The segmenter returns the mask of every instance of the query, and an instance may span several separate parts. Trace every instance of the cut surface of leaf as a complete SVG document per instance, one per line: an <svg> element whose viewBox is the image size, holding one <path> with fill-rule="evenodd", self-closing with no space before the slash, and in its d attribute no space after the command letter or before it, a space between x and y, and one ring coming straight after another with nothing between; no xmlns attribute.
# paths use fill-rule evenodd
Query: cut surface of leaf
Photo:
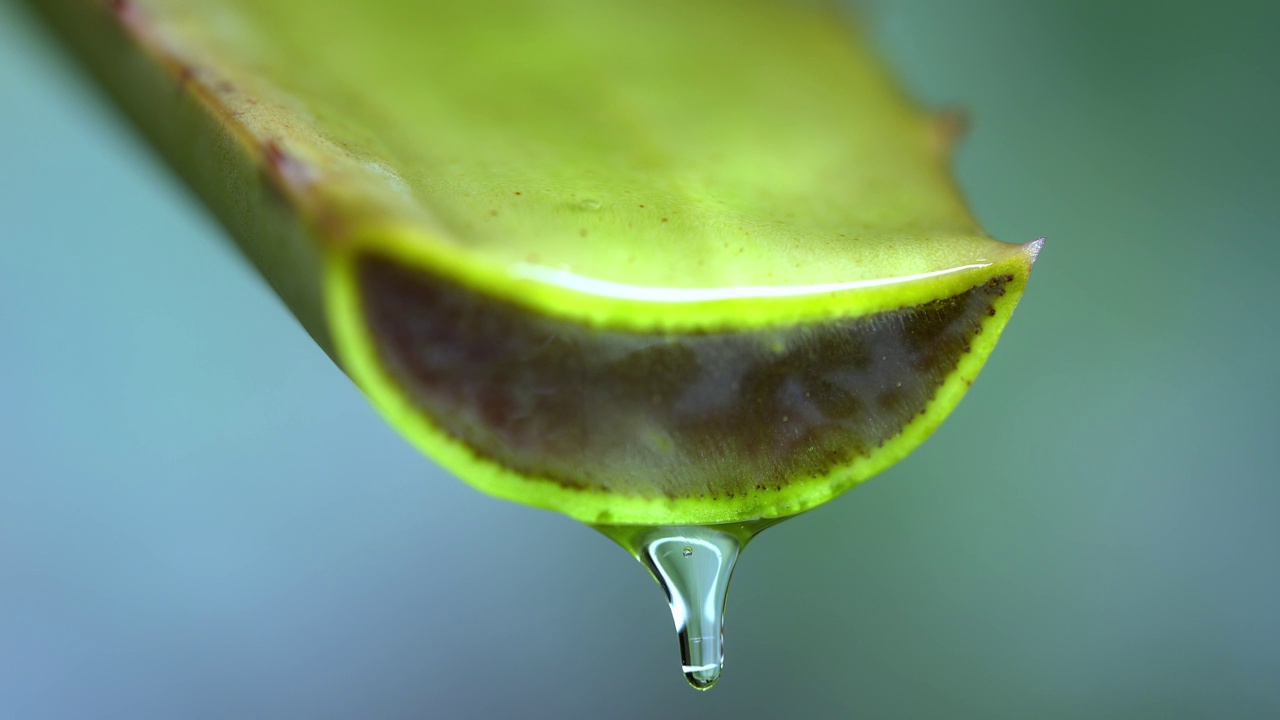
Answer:
<svg viewBox="0 0 1280 720"><path fill-rule="evenodd" d="M905 456L938 425L974 380L1022 292L1039 244L1009 245L988 239L970 216L949 177L950 123L918 111L896 88L844 18L810 4L745 0L363 2L268 0L49 0L35 5L84 56L90 68L221 219L314 337L362 387L397 430L468 482L490 493L599 524L670 524L732 522L790 515L828 500Z"/></svg>

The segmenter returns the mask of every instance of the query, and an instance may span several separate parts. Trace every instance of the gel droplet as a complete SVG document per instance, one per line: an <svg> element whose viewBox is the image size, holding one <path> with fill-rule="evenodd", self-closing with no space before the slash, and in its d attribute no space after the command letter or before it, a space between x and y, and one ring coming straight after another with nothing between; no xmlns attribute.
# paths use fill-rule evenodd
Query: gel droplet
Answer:
<svg viewBox="0 0 1280 720"><path fill-rule="evenodd" d="M721 676L724 660L724 623L726 598L733 569L744 546L757 533L778 521L765 521L698 526L594 526L598 530L614 540L646 566L666 594L679 640L683 672L690 685L699 690L710 689Z"/></svg>

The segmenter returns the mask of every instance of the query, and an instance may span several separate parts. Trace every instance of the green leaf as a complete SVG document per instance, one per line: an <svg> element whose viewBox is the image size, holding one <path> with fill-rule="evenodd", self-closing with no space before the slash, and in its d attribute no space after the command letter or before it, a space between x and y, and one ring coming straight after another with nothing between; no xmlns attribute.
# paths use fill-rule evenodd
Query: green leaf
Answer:
<svg viewBox="0 0 1280 720"><path fill-rule="evenodd" d="M295 0L47 0L35 4L223 223L316 340L352 376L397 430L468 482L487 492L596 523L653 524L725 522L787 516L824 502L900 459L932 432L972 383L1020 297L1040 243L1012 246L985 238L954 188L948 170L952 123L921 112L900 94L848 21L826 8L760 0L487 0L463 2Z"/></svg>

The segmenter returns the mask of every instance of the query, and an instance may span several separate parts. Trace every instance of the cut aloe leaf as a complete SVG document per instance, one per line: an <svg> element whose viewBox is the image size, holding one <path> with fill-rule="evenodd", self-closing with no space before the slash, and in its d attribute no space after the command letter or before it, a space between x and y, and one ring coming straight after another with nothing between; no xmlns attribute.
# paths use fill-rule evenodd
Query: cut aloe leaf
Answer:
<svg viewBox="0 0 1280 720"><path fill-rule="evenodd" d="M411 2L407 0L43 0L35 4L224 224L313 337L355 380L398 431L469 483L499 497L559 511L589 523L659 525L739 522L787 516L825 502L902 458L932 432L972 383L1020 297L1040 244L1008 245L987 238L967 212L949 176L950 125L906 101L844 18L812 4L733 0Z"/></svg>

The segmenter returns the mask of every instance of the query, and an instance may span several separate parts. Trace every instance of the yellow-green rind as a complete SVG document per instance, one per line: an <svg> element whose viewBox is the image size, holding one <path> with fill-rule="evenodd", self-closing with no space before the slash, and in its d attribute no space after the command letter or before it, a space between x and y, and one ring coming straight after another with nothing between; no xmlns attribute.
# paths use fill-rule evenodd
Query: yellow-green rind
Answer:
<svg viewBox="0 0 1280 720"><path fill-rule="evenodd" d="M347 255L374 254L435 275L450 278L488 296L520 305L542 314L591 326L640 331L687 331L758 328L884 312L956 295L981 281L1026 265L1025 246L991 242L987 253L964 264L912 275L846 283L738 288L728 287L695 288L638 286L621 283L592 283L587 291L575 289L575 282L591 282L568 273L540 272L521 266L495 267L446 244L421 227L400 223L376 222L367 227L349 227L340 247L333 247L333 253ZM692 301L653 299L665 296L712 298Z"/></svg>

